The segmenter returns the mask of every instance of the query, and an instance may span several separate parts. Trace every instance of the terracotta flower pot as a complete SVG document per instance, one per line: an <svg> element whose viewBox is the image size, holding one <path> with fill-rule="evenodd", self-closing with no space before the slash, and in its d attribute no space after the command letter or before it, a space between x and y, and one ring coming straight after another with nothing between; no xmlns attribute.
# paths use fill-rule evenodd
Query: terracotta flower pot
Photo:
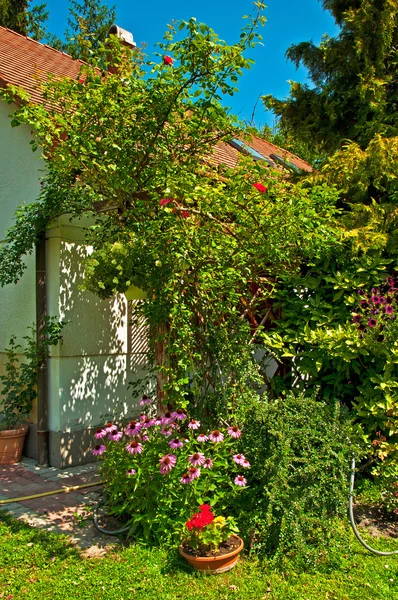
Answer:
<svg viewBox="0 0 398 600"><path fill-rule="evenodd" d="M0 430L0 465L11 465L20 462L25 438L29 428L28 424L25 424L18 429L8 430Z"/></svg>
<svg viewBox="0 0 398 600"><path fill-rule="evenodd" d="M238 560L239 555L244 546L243 540L238 536L234 536L239 542L238 547L227 553L213 556L209 556L197 557L187 553L183 548L182 543L179 547L179 551L180 553L192 567L207 574L214 574L226 572L234 567Z"/></svg>

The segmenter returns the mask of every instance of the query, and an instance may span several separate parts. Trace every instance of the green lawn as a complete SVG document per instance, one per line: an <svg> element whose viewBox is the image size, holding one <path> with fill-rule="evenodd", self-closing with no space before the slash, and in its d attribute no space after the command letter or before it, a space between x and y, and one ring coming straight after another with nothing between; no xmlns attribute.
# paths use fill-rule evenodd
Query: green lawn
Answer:
<svg viewBox="0 0 398 600"><path fill-rule="evenodd" d="M216 576L201 576L189 569L175 551L169 554L165 551L136 544L114 551L103 558L83 558L77 549L72 548L65 537L40 531L12 519L4 513L0 513L0 598L29 599L129 600L133 598L148 600L219 600L237 598L241 600L311 600L315 599L358 600L398 600L398 555L390 557L380 557L370 554L360 546L348 530L345 552L339 556L339 566L328 572L316 573L295 573L293 568L286 567L286 572L274 571L266 564L246 556L232 572ZM378 549L389 550L398 549L398 540L383 540L376 541Z"/></svg>

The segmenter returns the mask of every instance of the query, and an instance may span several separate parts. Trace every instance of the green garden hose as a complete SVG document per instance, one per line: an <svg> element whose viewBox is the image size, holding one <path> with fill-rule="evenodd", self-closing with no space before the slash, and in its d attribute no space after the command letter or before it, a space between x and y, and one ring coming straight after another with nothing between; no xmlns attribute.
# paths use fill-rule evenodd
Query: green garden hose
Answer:
<svg viewBox="0 0 398 600"><path fill-rule="evenodd" d="M353 511L354 486L355 478L355 457L353 457L351 464L350 490L349 501L349 517L350 523L353 529L354 533L361 544L369 551L377 555L382 556L389 556L393 555L398 554L398 550L386 552L380 551L374 549L365 542L361 537L356 526Z"/></svg>
<svg viewBox="0 0 398 600"><path fill-rule="evenodd" d="M0 500L0 506L16 502L21 502L29 500L67 492L74 491L85 488L103 485L103 482L99 481L100 482L88 483L75 486L66 487L41 493L20 497L4 499L5 500Z"/></svg>

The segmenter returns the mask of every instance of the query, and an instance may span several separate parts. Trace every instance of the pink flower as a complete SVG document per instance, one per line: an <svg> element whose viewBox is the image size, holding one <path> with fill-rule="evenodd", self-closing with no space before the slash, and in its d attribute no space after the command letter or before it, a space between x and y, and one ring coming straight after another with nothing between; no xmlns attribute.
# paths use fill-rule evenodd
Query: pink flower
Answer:
<svg viewBox="0 0 398 600"><path fill-rule="evenodd" d="M154 426L155 424L155 419L148 417L147 417L143 420L142 425L143 428L148 428Z"/></svg>
<svg viewBox="0 0 398 600"><path fill-rule="evenodd" d="M174 419L179 420L183 420L187 418L187 416L184 412L183 409L179 408L171 414L171 417Z"/></svg>
<svg viewBox="0 0 398 600"><path fill-rule="evenodd" d="M159 460L160 468L160 473L162 474L166 474L176 465L177 459L175 455L171 454L168 454L164 456Z"/></svg>
<svg viewBox="0 0 398 600"><path fill-rule="evenodd" d="M206 458L202 466L205 470L207 468L209 469L213 467L213 462L210 458Z"/></svg>
<svg viewBox="0 0 398 600"><path fill-rule="evenodd" d="M137 435L141 429L142 427L142 425L136 421L134 420L132 420L129 424L126 429L126 434L133 437Z"/></svg>
<svg viewBox="0 0 398 600"><path fill-rule="evenodd" d="M197 441L201 443L208 441L208 437L204 434L202 433L197 436Z"/></svg>
<svg viewBox="0 0 398 600"><path fill-rule="evenodd" d="M197 467L203 465L205 458L204 454L197 452L190 456L189 455L188 461L195 467Z"/></svg>
<svg viewBox="0 0 398 600"><path fill-rule="evenodd" d="M163 428L162 430L161 428L161 434L165 436L166 437L170 437L168 436L172 435L173 431L172 429L167 429Z"/></svg>
<svg viewBox="0 0 398 600"><path fill-rule="evenodd" d="M393 307L389 304L387 306L386 304L385 310L386 314L392 314L394 311Z"/></svg>
<svg viewBox="0 0 398 600"><path fill-rule="evenodd" d="M183 446L183 442L178 438L175 438L168 442L169 446L173 449L175 449L179 448Z"/></svg>
<svg viewBox="0 0 398 600"><path fill-rule="evenodd" d="M104 445L96 445L92 452L93 455L96 456L100 455L104 453L106 449L106 446Z"/></svg>
<svg viewBox="0 0 398 600"><path fill-rule="evenodd" d="M237 454L233 456L233 459L236 464L242 465L245 460L246 460L243 454Z"/></svg>
<svg viewBox="0 0 398 600"><path fill-rule="evenodd" d="M99 439L100 439L106 436L106 432L104 428L98 428L96 431L95 435L94 433L94 438Z"/></svg>
<svg viewBox="0 0 398 600"><path fill-rule="evenodd" d="M246 479L243 476L239 475L234 480L235 485L245 487L247 483Z"/></svg>
<svg viewBox="0 0 398 600"><path fill-rule="evenodd" d="M191 467L193 468L189 468L188 473L192 480L193 480L199 477L200 475L200 469L199 469L195 467Z"/></svg>
<svg viewBox="0 0 398 600"><path fill-rule="evenodd" d="M378 324L377 323L376 319L372 318L368 320L368 323L369 327L374 327Z"/></svg>
<svg viewBox="0 0 398 600"><path fill-rule="evenodd" d="M188 484L192 482L192 478L189 473L185 473L180 480L180 482L184 484Z"/></svg>
<svg viewBox="0 0 398 600"><path fill-rule="evenodd" d="M149 436L145 434L141 434L138 438L141 442L146 442L150 440L150 437Z"/></svg>
<svg viewBox="0 0 398 600"><path fill-rule="evenodd" d="M170 56L166 55L163 58L163 63L166 65L171 65L173 64L173 60Z"/></svg>
<svg viewBox="0 0 398 600"><path fill-rule="evenodd" d="M233 427L228 427L228 434L232 437L236 439L240 438L242 433L241 430L236 426L231 426Z"/></svg>
<svg viewBox="0 0 398 600"><path fill-rule="evenodd" d="M258 182L257 182L253 184L253 188L254 187L259 191L263 193L264 193L268 190L267 189L262 183Z"/></svg>
<svg viewBox="0 0 398 600"><path fill-rule="evenodd" d="M224 436L219 430L215 430L209 434L209 438L213 443L221 442L224 440Z"/></svg>
<svg viewBox="0 0 398 600"><path fill-rule="evenodd" d="M152 400L152 399L148 397L144 394L141 399L140 402L140 406L142 406L146 405L151 404Z"/></svg>
<svg viewBox="0 0 398 600"><path fill-rule="evenodd" d="M170 412L166 412L163 416L161 420L163 425L169 425L173 420L173 418Z"/></svg>
<svg viewBox="0 0 398 600"><path fill-rule="evenodd" d="M132 468L130 469L126 472L127 477L128 476L131 476L135 474L136 472L136 470Z"/></svg>
<svg viewBox="0 0 398 600"><path fill-rule="evenodd" d="M138 454L142 452L143 448L142 444L139 442L133 440L125 446L126 449L129 453L134 454Z"/></svg>
<svg viewBox="0 0 398 600"><path fill-rule="evenodd" d="M191 420L188 425L188 428L192 430L196 430L197 429L200 427L200 422L195 420L196 419L191 419Z"/></svg>
<svg viewBox="0 0 398 600"><path fill-rule="evenodd" d="M244 467L245 468L250 468L251 466L250 462L246 459L242 460L244 461L241 461L240 465Z"/></svg>
<svg viewBox="0 0 398 600"><path fill-rule="evenodd" d="M120 431L117 431L117 430L110 433L109 432L108 439L114 441L119 441L122 439L123 435L124 434Z"/></svg>
<svg viewBox="0 0 398 600"><path fill-rule="evenodd" d="M162 206L166 205L174 201L173 200L172 198L164 198L160 200L159 205Z"/></svg>
<svg viewBox="0 0 398 600"><path fill-rule="evenodd" d="M105 432L108 434L112 432L117 431L117 426L113 424L110 422L109 421L105 427Z"/></svg>

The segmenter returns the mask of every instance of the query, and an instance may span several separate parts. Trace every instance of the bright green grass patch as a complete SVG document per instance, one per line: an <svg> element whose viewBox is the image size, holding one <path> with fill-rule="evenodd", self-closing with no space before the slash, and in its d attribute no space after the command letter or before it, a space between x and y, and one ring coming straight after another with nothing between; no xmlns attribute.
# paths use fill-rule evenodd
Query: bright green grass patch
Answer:
<svg viewBox="0 0 398 600"><path fill-rule="evenodd" d="M339 545L340 559L337 567L324 573L297 573L287 566L283 572L273 570L268 563L260 563L253 558L245 557L233 571L219 576L202 576L192 571L178 555L176 551L170 552L160 549L136 544L113 551L104 558L92 559L83 558L79 551L69 545L65 537L40 531L0 513L0 599L12 596L13 600L39 600L47 598L54 600L129 600L137 598L145 600L218 600L237 598L241 600L388 600L398 599L398 556L380 557L370 554L357 543L348 529L345 550ZM398 540L383 540L372 541L381 550L398 550Z"/></svg>

